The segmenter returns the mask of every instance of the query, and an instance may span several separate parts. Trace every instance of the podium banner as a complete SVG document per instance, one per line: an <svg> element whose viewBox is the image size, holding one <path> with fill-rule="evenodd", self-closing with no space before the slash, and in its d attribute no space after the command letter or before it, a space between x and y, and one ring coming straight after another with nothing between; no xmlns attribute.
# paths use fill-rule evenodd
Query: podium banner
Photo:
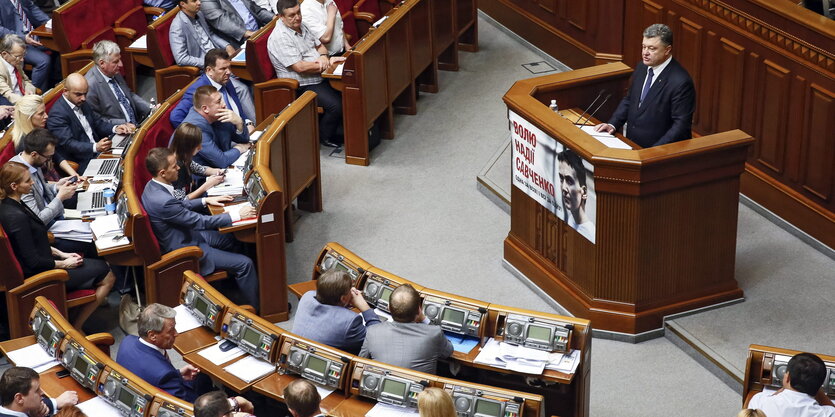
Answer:
<svg viewBox="0 0 835 417"><path fill-rule="evenodd" d="M593 165L581 158L574 152L514 112L508 111L510 133L512 152L512 184L524 192L590 241L595 242L596 197L594 186Z"/></svg>

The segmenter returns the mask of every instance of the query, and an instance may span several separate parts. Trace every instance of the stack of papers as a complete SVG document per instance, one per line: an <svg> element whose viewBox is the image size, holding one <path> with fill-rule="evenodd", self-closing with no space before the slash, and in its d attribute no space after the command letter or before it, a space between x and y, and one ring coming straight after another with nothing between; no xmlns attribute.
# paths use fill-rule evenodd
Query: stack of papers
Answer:
<svg viewBox="0 0 835 417"><path fill-rule="evenodd" d="M633 148L627 144L613 135L605 132L597 132L594 130L594 126L578 125L581 129L603 144L611 148L623 149L627 149L631 150Z"/></svg>
<svg viewBox="0 0 835 417"><path fill-rule="evenodd" d="M334 75L341 76L343 73L344 63L340 63L334 70L333 73Z"/></svg>
<svg viewBox="0 0 835 417"><path fill-rule="evenodd" d="M224 367L224 370L247 383L252 382L270 373L275 371L275 366L267 362L248 355L247 357L240 360L228 366Z"/></svg>
<svg viewBox="0 0 835 417"><path fill-rule="evenodd" d="M119 224L118 214L111 214L97 217L93 222L89 223L93 234L96 238L95 244L97 248L101 250L108 249L113 247L125 245L130 243L129 239L124 236L124 232Z"/></svg>
<svg viewBox="0 0 835 417"><path fill-rule="evenodd" d="M366 415L366 417L418 417L419 413L417 409L412 408L400 407L393 405L378 402Z"/></svg>
<svg viewBox="0 0 835 417"><path fill-rule="evenodd" d="M496 341L495 339L490 338L474 361L478 363L519 372L537 375L542 374L545 369L551 369L566 373L574 373L579 365L579 351L575 350L568 354L553 353Z"/></svg>
<svg viewBox="0 0 835 417"><path fill-rule="evenodd" d="M240 169L234 168L229 168L227 171L223 182L209 189L206 193L210 196L235 195L241 195L243 192L243 173Z"/></svg>
<svg viewBox="0 0 835 417"><path fill-rule="evenodd" d="M259 130L257 131L253 131L250 135L249 139L251 143L257 141L261 136L264 132L263 130ZM248 151L244 154L248 156L249 151ZM245 157L243 162L245 162ZM243 164L244 163L240 164L243 165Z"/></svg>
<svg viewBox="0 0 835 417"><path fill-rule="evenodd" d="M50 227L49 231L53 234L55 238L59 238L82 242L92 242L93 238L92 231L89 224L80 220L58 220Z"/></svg>
<svg viewBox="0 0 835 417"><path fill-rule="evenodd" d="M245 354L245 352L237 346L227 351L221 351L220 346L223 343L217 343L198 352L198 354L202 356L214 364L219 366Z"/></svg>
<svg viewBox="0 0 835 417"><path fill-rule="evenodd" d="M136 49L147 49L147 35L143 35L132 43L129 47L129 48Z"/></svg>
<svg viewBox="0 0 835 417"><path fill-rule="evenodd" d="M10 362L16 366L32 368L39 373L59 364L58 360L54 357L50 355L42 348L40 344L37 343L14 351L8 352L7 356Z"/></svg>
<svg viewBox="0 0 835 417"><path fill-rule="evenodd" d="M95 397L81 403L77 404L77 407L88 416L105 417L122 417L120 411L105 400L104 397L95 396Z"/></svg>
<svg viewBox="0 0 835 417"><path fill-rule="evenodd" d="M224 206L224 212L228 213L232 211L238 211L242 207L252 207L252 205L248 202L241 203ZM243 218L237 221L233 222L233 225L243 225L255 223L257 222L257 216L247 218Z"/></svg>
<svg viewBox="0 0 835 417"><path fill-rule="evenodd" d="M174 308L176 313L175 322L175 330L179 333L184 333L186 332L202 326L202 324L189 310L186 306L180 304Z"/></svg>

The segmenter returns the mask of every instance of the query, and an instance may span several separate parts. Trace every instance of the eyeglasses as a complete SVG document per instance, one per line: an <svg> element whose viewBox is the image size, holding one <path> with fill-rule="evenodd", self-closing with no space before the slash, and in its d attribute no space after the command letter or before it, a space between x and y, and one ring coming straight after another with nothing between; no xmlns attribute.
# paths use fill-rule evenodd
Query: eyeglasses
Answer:
<svg viewBox="0 0 835 417"><path fill-rule="evenodd" d="M18 60L24 59L25 57L25 53L23 54L13 54L9 52L4 52L6 51L2 52Z"/></svg>
<svg viewBox="0 0 835 417"><path fill-rule="evenodd" d="M53 153L49 155L45 155L41 153L36 151L37 154L44 158L48 160L53 158L54 154L55 153Z"/></svg>

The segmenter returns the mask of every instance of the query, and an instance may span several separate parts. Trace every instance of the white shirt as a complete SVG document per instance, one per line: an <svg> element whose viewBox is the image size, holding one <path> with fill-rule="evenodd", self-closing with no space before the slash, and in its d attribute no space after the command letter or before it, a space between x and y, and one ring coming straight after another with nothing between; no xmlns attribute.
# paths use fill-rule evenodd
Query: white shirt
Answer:
<svg viewBox="0 0 835 417"><path fill-rule="evenodd" d="M748 408L753 409L761 409L768 417L831 417L835 416L835 407L821 405L812 397L804 393L787 389L784 389L781 393L770 394L762 392L754 395L749 403Z"/></svg>
<svg viewBox="0 0 835 417"><path fill-rule="evenodd" d="M62 95L62 99L64 99L67 104L73 111L75 115L81 124L87 135L89 140L92 144L94 154L96 151L96 141L93 133L92 128L89 122L79 106L77 106L68 100L66 96Z"/></svg>
<svg viewBox="0 0 835 417"><path fill-rule="evenodd" d="M112 78L107 76L102 72L101 72L100 68L96 67L96 70L98 70L104 79L111 91L117 99L117 103L118 103L121 110L125 117L125 120L130 121L130 117L126 108L118 99L119 96L115 90L116 87L121 89L116 82L117 86L115 86L110 82ZM127 94L122 90L123 95L127 98Z"/></svg>
<svg viewBox="0 0 835 417"><path fill-rule="evenodd" d="M237 114L243 119L245 119L241 113L240 110L234 100L230 98L227 103L230 109ZM207 76L207 78L212 86L214 86L219 92L223 86L219 83L215 82L214 80ZM230 86L224 91L227 91L227 96L229 95L228 88L234 88ZM227 84L228 86L231 82L231 77L230 80ZM226 102L225 98L223 102ZM248 119L244 120L247 121ZM223 97L223 93L222 94Z"/></svg>
<svg viewBox="0 0 835 417"><path fill-rule="evenodd" d="M327 5L334 3L334 0L325 0L324 4L316 0L309 0L301 3L301 10L303 23L318 40L327 31ZM337 10L331 41L325 45L329 55L339 54L344 50L343 25L340 12Z"/></svg>
<svg viewBox="0 0 835 417"><path fill-rule="evenodd" d="M655 83L661 73L671 61L672 57L671 55L667 60L656 66L650 67L653 71L653 78L651 82L650 87ZM647 74L643 83L642 82L642 86L646 84L646 79L649 75L649 71L647 71Z"/></svg>
<svg viewBox="0 0 835 417"><path fill-rule="evenodd" d="M165 350L162 349L156 346L145 340L141 337L139 337L139 342L145 345L154 349L159 352L164 356L167 356ZM164 185L166 184L163 184L158 182L159 184Z"/></svg>
<svg viewBox="0 0 835 417"><path fill-rule="evenodd" d="M18 82L16 72L17 74L17 68L4 59L0 59L5 65L9 74L10 78L9 82L12 90L12 93L20 95L25 95L25 92L21 92Z"/></svg>

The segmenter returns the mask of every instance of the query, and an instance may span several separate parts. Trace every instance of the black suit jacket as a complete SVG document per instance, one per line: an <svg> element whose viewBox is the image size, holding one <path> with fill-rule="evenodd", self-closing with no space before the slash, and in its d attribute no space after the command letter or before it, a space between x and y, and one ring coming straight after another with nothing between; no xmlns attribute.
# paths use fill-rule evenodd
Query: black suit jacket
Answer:
<svg viewBox="0 0 835 417"><path fill-rule="evenodd" d="M63 158L79 163L78 173L82 173L91 159L95 158L96 154L80 122L64 97L59 97L49 112L49 117L47 121L47 128L59 140L56 149ZM82 111L91 127L96 141L111 135L115 123L108 123L92 111L90 105L85 102L81 106Z"/></svg>
<svg viewBox="0 0 835 417"><path fill-rule="evenodd" d="M14 252L22 268L25 278L55 268L55 264L48 239L48 228L30 209L23 204L11 198L5 198L0 205L0 223L7 234Z"/></svg>
<svg viewBox="0 0 835 417"><path fill-rule="evenodd" d="M646 148L691 138L692 117L695 107L695 92L693 82L686 70L673 58L667 66L656 79L644 100L643 104L639 105L640 97L647 73L647 66L640 62L636 67L628 93L622 100L609 122L617 130L621 130L624 124L628 122L627 137L640 146Z"/></svg>

